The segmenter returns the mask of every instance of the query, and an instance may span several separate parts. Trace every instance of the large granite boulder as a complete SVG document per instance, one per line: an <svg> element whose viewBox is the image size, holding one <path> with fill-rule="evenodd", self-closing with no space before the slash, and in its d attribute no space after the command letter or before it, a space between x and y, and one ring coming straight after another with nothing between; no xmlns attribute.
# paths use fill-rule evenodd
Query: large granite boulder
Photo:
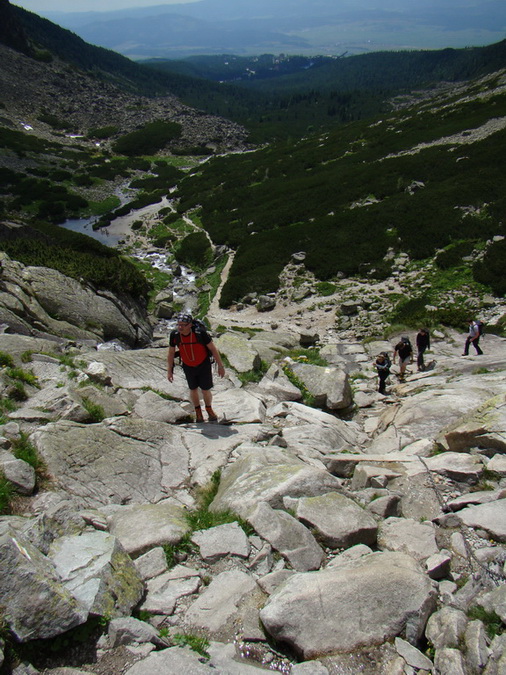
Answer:
<svg viewBox="0 0 506 675"><path fill-rule="evenodd" d="M400 635L415 645L422 637L427 619L435 607L437 594L434 585L412 557L399 553L373 553L344 565L319 571L293 575L273 593L260 613L261 620L270 637L290 645L304 660L337 652L347 652L376 645Z"/></svg>
<svg viewBox="0 0 506 675"><path fill-rule="evenodd" d="M300 379L309 392L315 398L315 405L319 407L325 407L331 410L345 409L351 406L353 401L353 397L347 374L345 371L332 367L325 367L301 363L291 363L290 368L296 377Z"/></svg>
<svg viewBox="0 0 506 675"><path fill-rule="evenodd" d="M48 557L53 563L64 585L80 603L84 605L91 615L109 617L128 616L141 599L144 588L136 567L119 542L109 533L97 532L86 532L77 536L69 536L58 539L51 546Z"/></svg>
<svg viewBox="0 0 506 675"><path fill-rule="evenodd" d="M0 538L0 603L4 620L18 641L23 642L31 640L50 638L65 632L85 622L88 617L88 609L63 585L52 562L28 541L15 532L8 530Z"/></svg>
<svg viewBox="0 0 506 675"><path fill-rule="evenodd" d="M77 339L97 339L103 341L119 339L132 346L144 345L151 339L152 331L145 309L131 297L120 298L109 291L98 291L89 285L66 276L54 269L43 267L25 266L15 261L11 261L5 253L1 253L0 262L2 273L4 293L0 297L0 319L6 323L15 331L20 326L22 334L28 334L43 330L62 337L72 336Z"/></svg>
<svg viewBox="0 0 506 675"><path fill-rule="evenodd" d="M251 444L245 444L237 460L223 471L218 492L210 506L211 511L220 511L231 509L246 519L259 502L266 502L273 508L283 508L283 497L288 496L296 497L320 495L341 488L341 482L326 471L310 466L295 458L289 453L275 447L265 448Z"/></svg>

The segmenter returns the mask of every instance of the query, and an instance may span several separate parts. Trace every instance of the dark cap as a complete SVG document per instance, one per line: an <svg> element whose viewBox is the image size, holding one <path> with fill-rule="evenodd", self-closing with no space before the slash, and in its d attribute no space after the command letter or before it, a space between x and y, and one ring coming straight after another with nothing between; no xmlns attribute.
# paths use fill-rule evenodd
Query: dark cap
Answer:
<svg viewBox="0 0 506 675"><path fill-rule="evenodd" d="M191 323L193 319L192 315L189 313L179 313L176 318L177 322L180 323Z"/></svg>

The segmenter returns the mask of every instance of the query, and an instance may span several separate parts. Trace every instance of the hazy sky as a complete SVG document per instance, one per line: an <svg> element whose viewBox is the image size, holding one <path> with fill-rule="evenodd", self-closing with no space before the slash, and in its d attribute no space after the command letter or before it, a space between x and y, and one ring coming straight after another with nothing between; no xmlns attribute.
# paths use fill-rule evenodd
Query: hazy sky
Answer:
<svg viewBox="0 0 506 675"><path fill-rule="evenodd" d="M160 5L168 5L194 1L195 0L11 0L11 4L19 6L35 13L39 13L49 11L79 12L84 11L110 11L133 7L146 7Z"/></svg>

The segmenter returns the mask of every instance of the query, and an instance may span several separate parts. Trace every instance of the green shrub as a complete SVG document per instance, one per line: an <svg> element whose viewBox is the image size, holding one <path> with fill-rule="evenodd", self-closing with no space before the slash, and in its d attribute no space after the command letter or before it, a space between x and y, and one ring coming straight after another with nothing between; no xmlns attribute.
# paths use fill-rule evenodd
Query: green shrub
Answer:
<svg viewBox="0 0 506 675"><path fill-rule="evenodd" d="M18 367L10 367L12 368L7 368L6 373L11 379L19 381L32 386L38 386L37 377L33 373Z"/></svg>
<svg viewBox="0 0 506 675"><path fill-rule="evenodd" d="M475 263L473 269L473 275L476 281L490 287L495 294L501 297L506 295L506 276L505 272L506 250L506 239L495 242L489 246L482 260Z"/></svg>
<svg viewBox="0 0 506 675"><path fill-rule="evenodd" d="M43 462L38 456L37 450L28 439L28 435L22 432L19 439L15 439L12 443L13 453L15 457L24 461L34 468L37 471L43 467Z"/></svg>
<svg viewBox="0 0 506 675"><path fill-rule="evenodd" d="M316 284L316 289L319 295L324 296L328 296L332 295L336 292L337 288L335 284L328 282L320 282Z"/></svg>
<svg viewBox="0 0 506 675"><path fill-rule="evenodd" d="M3 473L0 470L0 515L8 515L10 512L10 503L14 493L14 490L11 482L6 479Z"/></svg>
<svg viewBox="0 0 506 675"><path fill-rule="evenodd" d="M165 147L169 141L179 138L182 132L181 124L159 120L146 124L143 128L121 137L112 146L114 152L130 156L135 155L148 155L153 154Z"/></svg>
<svg viewBox="0 0 506 675"><path fill-rule="evenodd" d="M463 241L448 246L442 251L435 256L435 263L442 269L448 269L462 265L462 258L469 255L473 252L475 244L470 241Z"/></svg>
<svg viewBox="0 0 506 675"><path fill-rule="evenodd" d="M87 134L87 137L93 139L102 140L107 139L119 132L119 128L114 125L110 125L103 127L94 127L90 128Z"/></svg>
<svg viewBox="0 0 506 675"><path fill-rule="evenodd" d="M213 255L211 245L208 238L204 232L201 231L188 234L179 244L175 252L176 261L194 268L201 269L207 267L212 260Z"/></svg>
<svg viewBox="0 0 506 675"><path fill-rule="evenodd" d="M83 396L82 403L90 418L90 421L94 423L99 423L105 419L105 415L104 408L100 405L93 402L89 399Z"/></svg>
<svg viewBox="0 0 506 675"><path fill-rule="evenodd" d="M2 351L0 351L0 367L6 367L13 368L15 365L14 361L12 357L12 356Z"/></svg>
<svg viewBox="0 0 506 675"><path fill-rule="evenodd" d="M205 637L192 634L173 634L172 639L173 643L178 646L187 646L204 657L209 658L209 653L206 651L209 646L209 640Z"/></svg>

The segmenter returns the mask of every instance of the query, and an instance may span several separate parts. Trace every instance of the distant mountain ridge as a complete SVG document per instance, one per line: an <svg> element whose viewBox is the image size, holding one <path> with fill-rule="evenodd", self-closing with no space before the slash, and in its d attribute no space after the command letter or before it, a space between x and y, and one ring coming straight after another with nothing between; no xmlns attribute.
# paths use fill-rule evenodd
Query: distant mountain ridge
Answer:
<svg viewBox="0 0 506 675"><path fill-rule="evenodd" d="M90 42L113 49L134 59L151 57L180 58L187 55L228 53L255 54L264 52L312 55L316 54L361 53L382 50L438 48L489 44L501 40L506 29L506 4L500 0L490 0L484 3L477 0L448 0L443 4L430 0L424 4L394 0L383 0L381 7L373 0L337 3L333 0L319 0L309 3L298 0L255 1L233 0L200 0L193 2L107 12L71 13L47 12L46 16L53 21L73 30ZM161 30L151 34L146 32L155 18ZM129 33L125 40L124 30Z"/></svg>

